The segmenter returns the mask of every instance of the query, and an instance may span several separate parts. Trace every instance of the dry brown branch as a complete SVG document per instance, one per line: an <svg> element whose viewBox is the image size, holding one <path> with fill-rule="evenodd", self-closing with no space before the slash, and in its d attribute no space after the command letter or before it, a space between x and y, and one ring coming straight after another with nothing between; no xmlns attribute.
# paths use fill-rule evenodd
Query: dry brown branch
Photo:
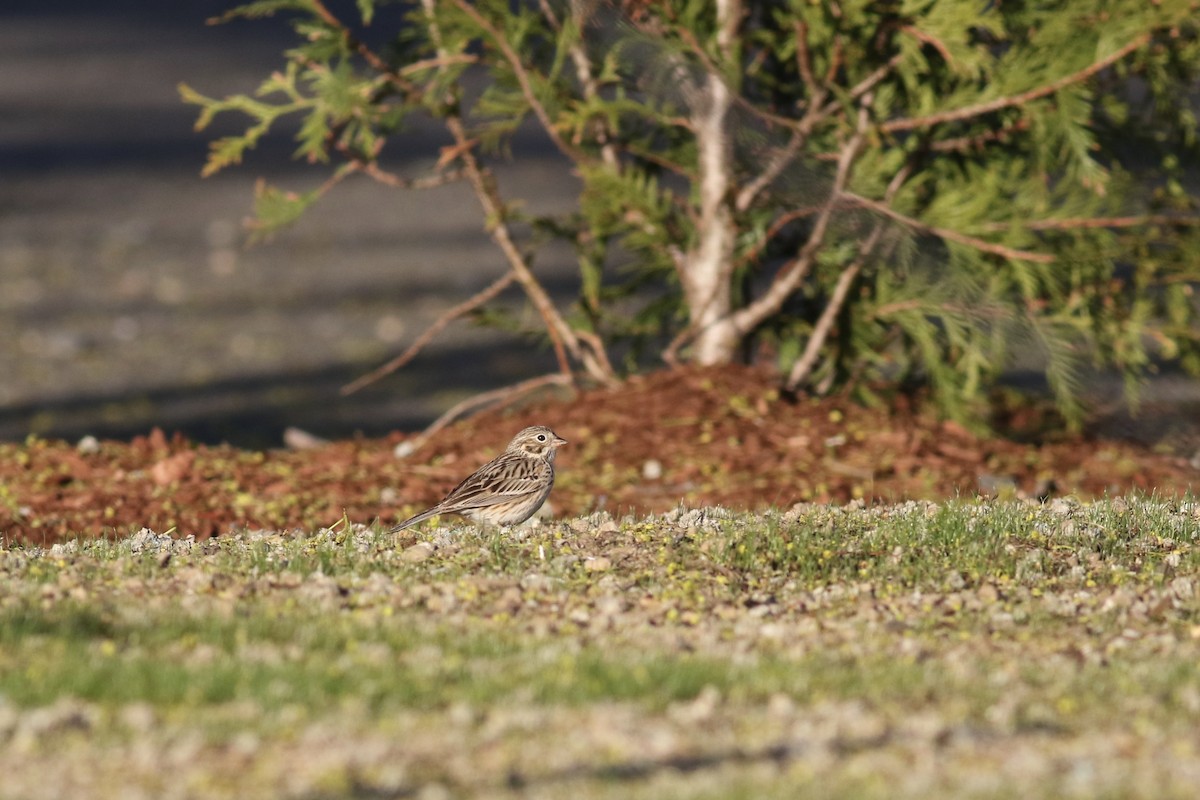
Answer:
<svg viewBox="0 0 1200 800"><path fill-rule="evenodd" d="M955 61L950 52L947 46L936 37L911 25L904 25L899 30L912 36L921 42L933 46L939 53L949 66L954 67Z"/></svg>
<svg viewBox="0 0 1200 800"><path fill-rule="evenodd" d="M894 120L884 123L880 127L885 133L917 129L967 119L1010 107L1021 105L1051 94L1070 85L1083 81L1148 43L1152 36L1146 32L1109 55L1094 62L1081 70L1045 85L1022 93L958 109L920 117Z"/></svg>
<svg viewBox="0 0 1200 800"><path fill-rule="evenodd" d="M555 352L560 372L570 380L571 370L568 354L580 362L592 377L603 384L609 385L615 382L615 375L605 367L607 358L580 347L580 339L557 311L544 288L533 274L525 258L515 243L510 229L505 220L505 207L492 181L490 173L476 159L472 142L459 115L453 112L443 119L454 141L455 153L484 213L488 233L506 257L512 271L542 320ZM430 29L431 37L437 46L439 56L445 56L433 8L434 0L422 0Z"/></svg>
<svg viewBox="0 0 1200 800"><path fill-rule="evenodd" d="M1051 263L1056 259L1052 255L1016 249L994 243L955 231L928 225L916 219L900 213L885 204L848 192L845 199L884 215L914 230L961 244L1008 259L1030 261L1038 263Z"/></svg>
<svg viewBox="0 0 1200 800"><path fill-rule="evenodd" d="M833 52L823 80L825 86L832 84L842 66L843 50L843 41L841 35L835 35L833 45Z"/></svg>
<svg viewBox="0 0 1200 800"><path fill-rule="evenodd" d="M457 54L420 60L406 65L398 70L399 75L407 76L432 69L437 69L454 64L473 64L479 61L477 56L465 53Z"/></svg>
<svg viewBox="0 0 1200 800"><path fill-rule="evenodd" d="M610 376L602 383L611 384L616 381L616 374L607 355L603 342L598 335L590 331L575 328L574 332L577 337L588 344L601 369L605 375Z"/></svg>
<svg viewBox="0 0 1200 800"><path fill-rule="evenodd" d="M871 90L889 74L901 60L901 56L897 54L875 70L856 85L849 90L849 98L856 100L867 92Z"/></svg>
<svg viewBox="0 0 1200 800"><path fill-rule="evenodd" d="M409 455L422 447L431 437L451 423L471 410L481 410L485 407L492 407L511 402L520 397L538 389L548 386L573 386L571 376L556 372L551 374L525 380L513 385L477 394L454 405L440 416L419 434L405 442Z"/></svg>
<svg viewBox="0 0 1200 800"><path fill-rule="evenodd" d="M406 178L381 168L376 161L367 161L362 163L360 170L366 175L379 182L392 187L413 190L426 190L446 185L464 179L466 175L460 170L448 170L442 173L415 178Z"/></svg>
<svg viewBox="0 0 1200 800"><path fill-rule="evenodd" d="M686 176L690 176L690 170L683 165L676 162L670 161L664 157L650 150L639 148L635 146L628 146L625 151L630 155L660 167L677 175Z"/></svg>
<svg viewBox="0 0 1200 800"><path fill-rule="evenodd" d="M794 32L796 44L796 55L797 67L803 82L808 90L810 96L815 97L825 92L825 88L818 84L812 71L811 53L808 48L807 38L808 34L808 25L802 20L797 20L794 26Z"/></svg>
<svg viewBox="0 0 1200 800"><path fill-rule="evenodd" d="M450 323L489 302L515 281L516 277L514 272L510 271L467 300L452 307L437 318L403 353L377 368L342 387L340 391L341 395L347 396L373 383L406 365L422 350Z"/></svg>
<svg viewBox="0 0 1200 800"><path fill-rule="evenodd" d="M976 135L958 137L929 143L929 149L935 152L964 152L981 149L986 144L995 141L1001 141L1013 133L1025 131L1029 128L1029 121L1025 119L1019 119L1012 124L999 129L986 131Z"/></svg>
<svg viewBox="0 0 1200 800"><path fill-rule="evenodd" d="M523 255L518 248L504 219L503 205L490 182L490 174L478 163L471 148L465 147L459 154L467 176L484 211L488 232L504 254L526 293L541 317L552 344L561 372L571 374L567 353L568 349L575 358L580 356L578 345L568 326L554 308L552 302L529 268ZM456 115L445 118L447 126L457 142L464 143L469 139L460 119Z"/></svg>
<svg viewBox="0 0 1200 800"><path fill-rule="evenodd" d="M408 178L380 167L377 160L383 141L379 141L368 156L357 152L338 139L337 130L331 130L328 138L332 141L333 147L347 160L337 171L360 172L378 182L390 187L409 190L423 190L435 188L461 180L465 177L461 170L442 170L433 174L415 178ZM346 176L334 174L340 180ZM322 194L327 190L323 185L321 189Z"/></svg>

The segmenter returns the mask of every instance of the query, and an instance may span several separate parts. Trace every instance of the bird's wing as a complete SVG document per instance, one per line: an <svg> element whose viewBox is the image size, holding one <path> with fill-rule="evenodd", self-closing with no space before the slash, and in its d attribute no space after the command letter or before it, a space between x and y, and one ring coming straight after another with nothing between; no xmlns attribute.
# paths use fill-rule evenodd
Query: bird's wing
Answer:
<svg viewBox="0 0 1200 800"><path fill-rule="evenodd" d="M546 484L547 479L553 479L553 468L542 460L516 462L498 458L481 468L457 486L439 505L444 512L487 507L511 501L515 498L540 492Z"/></svg>

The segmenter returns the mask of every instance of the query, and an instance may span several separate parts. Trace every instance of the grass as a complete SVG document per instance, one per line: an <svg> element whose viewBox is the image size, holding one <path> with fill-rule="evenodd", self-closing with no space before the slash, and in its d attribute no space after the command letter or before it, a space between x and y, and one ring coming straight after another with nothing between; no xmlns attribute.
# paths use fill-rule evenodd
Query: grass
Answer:
<svg viewBox="0 0 1200 800"><path fill-rule="evenodd" d="M184 797L389 797L393 796L788 797L807 792L833 797L927 797L1190 796L1200 775L1200 743L1193 732L1200 709L1200 599L1197 595L1200 504L1121 497L1093 504L956 502L871 508L813 506L784 515L755 516L691 510L646 520L583 519L509 536L472 532L419 534L432 555L380 531L344 524L312 534L248 533L196 543L145 532L128 540L0 550L0 784L0 797L111 796L168 791ZM72 769L50 769L66 754Z"/></svg>

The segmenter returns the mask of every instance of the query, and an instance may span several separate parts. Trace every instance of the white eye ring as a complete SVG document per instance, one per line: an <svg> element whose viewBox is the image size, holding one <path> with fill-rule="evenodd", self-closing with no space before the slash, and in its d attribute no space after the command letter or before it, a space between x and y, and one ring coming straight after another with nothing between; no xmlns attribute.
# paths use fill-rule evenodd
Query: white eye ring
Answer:
<svg viewBox="0 0 1200 800"><path fill-rule="evenodd" d="M536 439L540 442L545 442L547 437L543 434L539 434Z"/></svg>

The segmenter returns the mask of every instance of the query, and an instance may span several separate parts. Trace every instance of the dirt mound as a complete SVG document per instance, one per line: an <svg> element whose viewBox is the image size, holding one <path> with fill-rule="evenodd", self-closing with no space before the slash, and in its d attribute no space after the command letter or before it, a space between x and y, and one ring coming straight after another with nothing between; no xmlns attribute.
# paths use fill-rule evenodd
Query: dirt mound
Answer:
<svg viewBox="0 0 1200 800"><path fill-rule="evenodd" d="M559 480L551 500L555 514L578 514L603 508L616 513L662 511L677 506L721 505L743 509L787 508L798 502L893 501L998 492L1037 497L1061 493L1092 497L1138 490L1176 496L1200 484L1200 472L1182 457L1157 454L1137 445L1077 437L1031 443L980 437L899 397L889 409L869 409L844 399L791 398L781 394L771 372L742 366L717 369L679 369L633 378L618 388L583 391L568 399L546 398L514 410L491 411L447 428L406 459L396 459L392 450L406 435L340 442L301 451L249 451L196 444L157 431L129 442L69 443L42 440L0 445L0 537L41 544L79 536L121 536L143 527L203 538L237 527L310 529L348 520L393 522L418 506L432 504L469 472L497 453L516 430L528 424L547 424L572 443L559 453Z"/></svg>

